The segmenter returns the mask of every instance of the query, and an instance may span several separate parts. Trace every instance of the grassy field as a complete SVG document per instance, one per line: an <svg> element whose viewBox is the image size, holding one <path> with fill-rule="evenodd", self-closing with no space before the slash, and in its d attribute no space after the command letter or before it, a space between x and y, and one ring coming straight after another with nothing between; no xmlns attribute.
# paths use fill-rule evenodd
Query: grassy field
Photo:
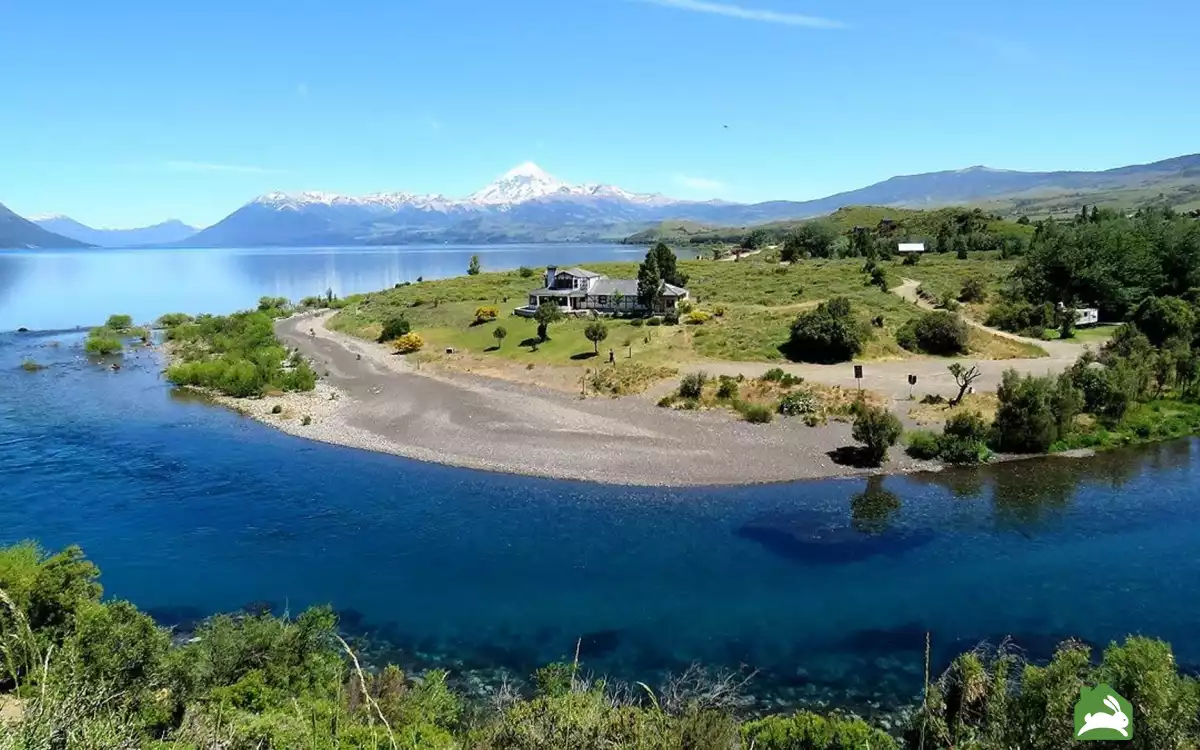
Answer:
<svg viewBox="0 0 1200 750"><path fill-rule="evenodd" d="M784 361L779 347L787 341L791 325L798 314L834 296L847 296L864 322L882 317L882 326L874 326L862 360L908 359L914 357L895 342L895 331L921 311L896 295L867 284L860 259L812 260L787 266L756 257L736 262L680 261L680 268L691 277L688 284L697 307L715 315L703 325L654 326L640 320L608 320L608 338L599 344L599 352L584 336L585 320L573 319L551 325L549 341L536 342L536 322L510 315L511 309L525 303L528 291L538 286L540 270L530 278L513 271L424 282L351 298L329 324L335 329L371 340L378 337L384 320L403 314L426 341L426 353L434 357L448 348L530 369L540 366L587 367L606 360L612 348L619 363L641 365L647 368L672 368L707 360L746 361ZM903 266L897 261L886 264L890 280L896 286L907 276L933 289L959 290L966 278L982 277L990 288L997 288L1013 265L996 257L973 257L964 261L947 255L927 257L918 266ZM982 358L1003 359L1045 355L1038 348L971 330L971 353ZM587 268L612 277L635 278L638 265L631 263L588 263ZM499 320L475 325L475 309L482 306L499 307ZM503 326L509 335L501 342L493 337L495 327Z"/></svg>

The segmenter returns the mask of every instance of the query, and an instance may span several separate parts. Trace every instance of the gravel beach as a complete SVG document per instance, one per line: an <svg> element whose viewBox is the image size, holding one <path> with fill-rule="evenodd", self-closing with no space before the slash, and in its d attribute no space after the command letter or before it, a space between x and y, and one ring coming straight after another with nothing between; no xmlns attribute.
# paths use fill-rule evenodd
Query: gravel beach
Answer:
<svg viewBox="0 0 1200 750"><path fill-rule="evenodd" d="M623 485L662 486L735 485L871 473L834 462L828 453L853 443L849 424L835 423L812 429L795 420L782 419L768 425L753 425L721 412L680 412L658 408L646 397L582 399L544 389L470 375L420 372L389 348L332 331L323 325L331 313L292 316L277 323L276 332L285 344L299 348L325 376L314 392L257 400L223 400L241 412L292 434L324 442L468 468ZM893 472L931 468L895 450L886 470ZM281 414L271 414L274 405L281 405Z"/></svg>

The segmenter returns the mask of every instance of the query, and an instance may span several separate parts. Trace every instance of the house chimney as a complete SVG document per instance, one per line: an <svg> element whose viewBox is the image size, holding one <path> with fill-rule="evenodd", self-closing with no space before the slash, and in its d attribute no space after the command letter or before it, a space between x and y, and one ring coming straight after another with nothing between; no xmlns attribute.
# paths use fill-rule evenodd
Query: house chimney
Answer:
<svg viewBox="0 0 1200 750"><path fill-rule="evenodd" d="M554 288L554 281L557 270L557 266L548 266L546 272L546 279L545 286L548 290Z"/></svg>

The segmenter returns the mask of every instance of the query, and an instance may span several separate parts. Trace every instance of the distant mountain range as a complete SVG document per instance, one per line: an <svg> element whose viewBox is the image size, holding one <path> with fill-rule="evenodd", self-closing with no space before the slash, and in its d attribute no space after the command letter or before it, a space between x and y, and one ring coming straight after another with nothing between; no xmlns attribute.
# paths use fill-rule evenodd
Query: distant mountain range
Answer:
<svg viewBox="0 0 1200 750"><path fill-rule="evenodd" d="M864 188L810 201L772 201L753 204L678 200L655 194L641 194L602 184L574 185L558 180L532 163L522 164L466 198L396 192L354 197L321 192L271 193L256 198L212 226L189 235L191 228L174 221L139 230L117 230L142 234L120 236L59 217L44 219L43 228L93 244L170 244L190 247L368 245L419 243L480 243L614 240L669 220L740 226L824 215L849 205L925 208L965 204L980 205L1001 213L1047 215L1076 210L1084 203L1133 208L1148 204L1200 209L1200 158L1199 154L1097 172L1023 172L979 167L892 178ZM15 242L0 234L0 246ZM27 237L21 246L37 243Z"/></svg>
<svg viewBox="0 0 1200 750"><path fill-rule="evenodd" d="M9 248L21 249L32 248L70 248L89 247L88 243L78 241L50 232L34 223L17 215L0 203L0 249Z"/></svg>
<svg viewBox="0 0 1200 750"><path fill-rule="evenodd" d="M128 247L172 244L193 236L198 230L178 220L170 220L147 227L126 229L93 228L64 215L32 217L33 222L47 231L88 244L103 247Z"/></svg>

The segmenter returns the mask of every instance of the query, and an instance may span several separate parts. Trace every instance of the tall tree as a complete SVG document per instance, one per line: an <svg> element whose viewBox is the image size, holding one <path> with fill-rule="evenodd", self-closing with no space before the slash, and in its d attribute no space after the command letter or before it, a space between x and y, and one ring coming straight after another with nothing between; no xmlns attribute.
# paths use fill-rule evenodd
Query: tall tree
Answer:
<svg viewBox="0 0 1200 750"><path fill-rule="evenodd" d="M688 277L677 269L677 259L671 248L662 242L658 242L651 250L647 257L653 256L661 281L680 287L686 286Z"/></svg>
<svg viewBox="0 0 1200 750"><path fill-rule="evenodd" d="M645 259L639 267L638 274L638 296L642 305L652 309L657 301L661 297L662 285L662 279L653 250L647 254Z"/></svg>

